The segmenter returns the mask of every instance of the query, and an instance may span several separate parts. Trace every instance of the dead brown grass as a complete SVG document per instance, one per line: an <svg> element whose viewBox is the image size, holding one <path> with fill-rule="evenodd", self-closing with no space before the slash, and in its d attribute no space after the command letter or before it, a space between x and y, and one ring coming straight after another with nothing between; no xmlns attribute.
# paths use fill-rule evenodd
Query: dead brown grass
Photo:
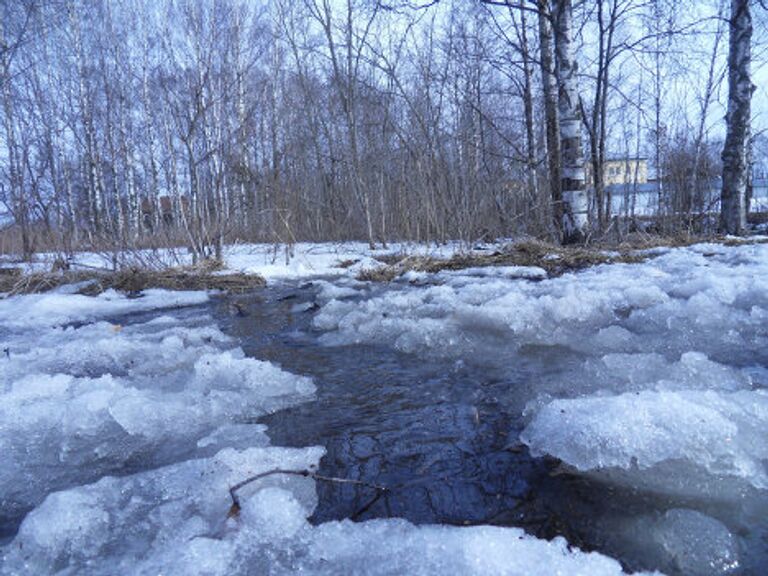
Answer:
<svg viewBox="0 0 768 576"><path fill-rule="evenodd" d="M648 257L621 250L617 253L609 253L599 249L582 247L563 247L539 241L532 240L510 244L497 251L486 254L474 252L457 254L448 259L444 259L420 256L406 256L393 263L361 271L357 279L372 281L390 281L408 271L417 271L433 273L443 270L459 270L474 267L499 266L534 266L542 268L551 276L559 275L569 271L577 270L598 264L618 262L639 262Z"/></svg>
<svg viewBox="0 0 768 576"><path fill-rule="evenodd" d="M24 274L21 269L5 269L0 276L0 293L6 293L13 295L23 293L30 293L43 292L54 288L60 285L55 275L42 273ZM6 272L6 270L12 270L12 272Z"/></svg>
<svg viewBox="0 0 768 576"><path fill-rule="evenodd" d="M4 269L0 272L0 293L6 293L10 295L45 292L66 284L85 283L78 293L86 295L97 295L111 288L124 293L136 293L149 288L160 288L170 290L219 290L231 293L241 293L264 286L266 282L261 276L241 273L215 274L222 267L220 263L206 261L194 267L180 267L161 270L152 270L137 268L128 268L113 272L93 270L81 271L68 270L45 273L24 274L20 268Z"/></svg>
<svg viewBox="0 0 768 576"><path fill-rule="evenodd" d="M752 243L768 243L766 239L711 237L701 237L686 235L661 237L642 234L625 238L621 243L596 244L589 246L560 246L536 240L512 243L495 252L485 254L477 252L458 254L448 259L444 259L421 256L389 255L378 259L384 262L382 266L363 270L357 275L358 280L381 282L390 281L409 271L417 271L433 273L443 270L459 270L474 267L497 266L533 266L542 268L551 277L601 264L616 263L639 263L654 256L643 251L658 247L681 247L703 242L712 242L730 246Z"/></svg>

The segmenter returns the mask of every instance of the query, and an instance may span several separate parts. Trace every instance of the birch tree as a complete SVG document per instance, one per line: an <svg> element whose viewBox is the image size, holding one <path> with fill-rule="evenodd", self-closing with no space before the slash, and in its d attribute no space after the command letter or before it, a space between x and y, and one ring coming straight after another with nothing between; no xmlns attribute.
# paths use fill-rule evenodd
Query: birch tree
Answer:
<svg viewBox="0 0 768 576"><path fill-rule="evenodd" d="M747 156L751 117L751 100L754 86L751 80L751 40L753 28L749 0L732 0L729 27L730 35L728 65L729 72L728 81L729 86L727 116L727 134L722 154L723 166L723 184L721 194L721 230L729 234L743 234L746 228L746 192L749 166Z"/></svg>
<svg viewBox="0 0 768 576"><path fill-rule="evenodd" d="M554 29L556 60L555 71L558 84L558 106L560 118L561 172L562 210L562 239L564 243L574 243L585 240L588 224L588 204L585 186L585 166L581 134L582 118L579 103L577 76L578 67L575 59L572 38L572 0L556 0L554 7Z"/></svg>

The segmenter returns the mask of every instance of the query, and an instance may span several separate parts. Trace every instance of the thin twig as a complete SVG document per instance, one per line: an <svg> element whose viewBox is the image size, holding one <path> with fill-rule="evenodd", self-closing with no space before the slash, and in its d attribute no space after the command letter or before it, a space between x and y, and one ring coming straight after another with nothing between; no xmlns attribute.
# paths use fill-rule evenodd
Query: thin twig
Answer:
<svg viewBox="0 0 768 576"><path fill-rule="evenodd" d="M382 486L359 480L343 478L324 476L310 470L305 470L273 469L247 478L235 484L229 488L229 493L232 500L232 505L230 509L229 516L236 516L240 510L240 501L236 493L240 489L249 484L265 477L277 474L293 475L311 478L315 480L343 484L349 484L367 487L376 490L380 493L388 491L387 487Z"/></svg>

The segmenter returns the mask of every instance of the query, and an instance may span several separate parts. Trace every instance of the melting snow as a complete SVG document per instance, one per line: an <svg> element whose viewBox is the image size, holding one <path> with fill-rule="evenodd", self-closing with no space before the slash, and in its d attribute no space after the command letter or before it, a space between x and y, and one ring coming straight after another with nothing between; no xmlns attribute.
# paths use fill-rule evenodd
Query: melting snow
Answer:
<svg viewBox="0 0 768 576"><path fill-rule="evenodd" d="M523 530L485 527L463 529L437 526L416 527L404 521L334 522L314 527L305 520L315 504L314 487L309 479L270 476L241 494L243 506L237 518L227 519L228 487L244 477L277 468L305 468L317 462L322 454L319 448L287 449L269 447L238 451L227 449L208 459L194 460L124 478L106 477L97 483L53 494L26 518L14 542L7 548L2 571L41 574L282 574L473 574L548 575L557 573L594 576L622 574L620 566L615 560L570 549L562 538L547 543L524 534Z"/></svg>
<svg viewBox="0 0 768 576"><path fill-rule="evenodd" d="M570 548L562 538L547 542L525 535L521 529L414 526L404 521L336 522L313 527L306 521L315 504L314 484L307 478L273 475L242 489L242 509L236 518L227 519L230 486L246 477L275 468L305 468L318 464L322 448L293 449L269 447L263 426L248 424L260 415L311 398L315 385L307 378L287 373L275 365L247 358L206 314L195 310L176 318L135 319L124 327L114 316L204 303L206 294L148 291L143 298L131 299L112 293L93 298L60 292L52 294L11 297L0 302L0 430L0 505L6 534L24 517L13 539L0 548L1 574L287 574L301 571L311 574L622 574L619 563L602 555ZM332 303L351 292L329 285L323 290Z"/></svg>
<svg viewBox="0 0 768 576"><path fill-rule="evenodd" d="M226 519L229 486L247 476L275 468L304 468L317 464L323 450L269 447L263 426L249 424L259 415L312 398L312 381L248 357L202 313L117 324L115 316L206 303L207 294L149 291L134 301L112 292L93 298L62 292L0 299L0 449L0 500L6 532L26 513L16 537L2 548L2 573L69 574L285 574L300 571L312 574L620 574L621 566L614 560L568 547L563 538L545 543L514 528L414 526L404 521L334 522L312 527L306 519L316 503L313 483L307 478L271 476L243 489L243 507L237 519ZM566 470L651 495L686 500L660 514L617 527L612 537L630 539L662 568L688 574L728 574L739 569L746 546L759 549L752 566L764 560L768 448L768 245L702 245L655 251L656 258L643 264L602 266L549 280L537 269L498 268L415 275L394 286L374 288L352 281L322 283L315 322L325 344L372 343L452 360L480 363L499 373L536 360L547 368L516 392L528 406L522 439L533 453L560 458ZM298 276L330 272L345 255L326 250L319 259L296 259L292 265L255 264L250 252L231 253L234 267L275 276ZM369 263L363 250L356 266Z"/></svg>
<svg viewBox="0 0 768 576"><path fill-rule="evenodd" d="M566 465L565 469L636 491L687 499L752 539L752 567L767 563L765 513L768 508L768 368L768 246L762 244L731 246L703 244L685 248L655 250L655 258L641 264L602 265L582 272L534 282L505 278L503 273L480 276L471 270L436 275L433 282L420 275L420 286L406 285L358 299L332 300L314 318L326 344L386 343L403 351L479 363L499 374L536 362L540 368L531 381L520 385L515 402L527 402L528 425L520 436L534 454L555 456ZM675 537L660 536L654 542L656 552L666 547L672 556L693 556L692 564L667 558L666 565L685 573L728 574L740 567L739 546L722 544L735 538L721 522L699 511L695 517L674 514L654 527ZM714 523L722 527L729 538L707 527ZM728 502L723 509L708 511L714 502ZM716 559L699 561L713 548ZM691 537L695 525L702 538Z"/></svg>

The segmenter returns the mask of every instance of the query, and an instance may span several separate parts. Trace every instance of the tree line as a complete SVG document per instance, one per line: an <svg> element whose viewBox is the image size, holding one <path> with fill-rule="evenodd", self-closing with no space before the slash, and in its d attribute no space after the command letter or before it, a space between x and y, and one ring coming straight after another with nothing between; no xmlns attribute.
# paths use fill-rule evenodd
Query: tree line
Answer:
<svg viewBox="0 0 768 576"><path fill-rule="evenodd" d="M116 249L185 245L199 258L218 256L225 241L282 242L363 239L372 246L396 239L427 241L466 240L529 234L560 241L578 241L610 231L620 233L642 224L630 201L617 213L602 169L609 157L647 157L659 183L655 224L668 230L718 225L732 234L745 231L751 143L760 131L750 126L752 21L749 0L682 3L671 0L437 0L16 0L0 3L0 237L0 250L30 256L37 250ZM722 216L716 225L708 218L701 185L723 173ZM727 131L721 127L727 91Z"/></svg>

